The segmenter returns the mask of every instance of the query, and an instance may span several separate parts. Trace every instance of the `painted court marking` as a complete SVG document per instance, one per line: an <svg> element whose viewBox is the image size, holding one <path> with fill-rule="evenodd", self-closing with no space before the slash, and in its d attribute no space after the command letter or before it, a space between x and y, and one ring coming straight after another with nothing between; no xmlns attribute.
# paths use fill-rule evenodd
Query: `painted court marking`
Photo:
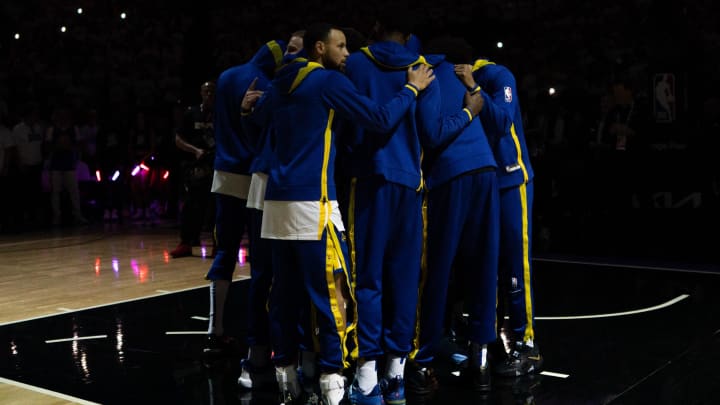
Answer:
<svg viewBox="0 0 720 405"><path fill-rule="evenodd" d="M209 321L209 318L207 317L197 316L193 316L190 318L194 320L205 321Z"/></svg>
<svg viewBox="0 0 720 405"><path fill-rule="evenodd" d="M48 318L51 317L72 312L78 312L86 310L101 308L145 299L159 297L168 293L159 293L150 295L112 302L98 305L74 309L62 308L63 307L57 309L64 312L61 313L49 314L33 317L1 323L0 322L0 327L19 323L29 321ZM171 291L170 293L177 293L199 289L203 288L207 288L207 284L204 285L192 287ZM236 280L240 281L241 279Z"/></svg>
<svg viewBox="0 0 720 405"><path fill-rule="evenodd" d="M7 379L0 377L0 383L2 383L14 386L31 391L41 394L72 402L85 405L101 405L98 403L88 401L53 391L30 385Z"/></svg>
<svg viewBox="0 0 720 405"><path fill-rule="evenodd" d="M538 262L556 263L565 264L575 264L601 267L622 268L643 270L660 271L667 271L691 273L712 274L717 274L718 272L711 269L704 269L688 267L678 267L654 265L646 265L627 263L614 263L601 261L564 259L558 258L538 258L536 257L531 260Z"/></svg>
<svg viewBox="0 0 720 405"><path fill-rule="evenodd" d="M591 319L605 318L625 316L655 311L671 306L688 298L688 294L683 294L666 302L655 306L629 311L604 314L588 315L564 316L542 317L535 317L536 320L568 320Z"/></svg>
<svg viewBox="0 0 720 405"><path fill-rule="evenodd" d="M565 379L569 377L569 375L567 374L558 373L554 372L547 371L543 371L539 374L551 377L553 377Z"/></svg>
<svg viewBox="0 0 720 405"><path fill-rule="evenodd" d="M166 331L166 335L206 335L209 333L206 331Z"/></svg>
<svg viewBox="0 0 720 405"><path fill-rule="evenodd" d="M550 377L554 377L559 378L566 379L570 376L567 374L559 373L547 371L543 371L538 374L544 375ZM461 376L461 371L452 371L451 374L457 377Z"/></svg>
<svg viewBox="0 0 720 405"><path fill-rule="evenodd" d="M48 344L55 343L74 341L87 340L99 339L103 339L107 338L107 335L96 335L92 336L75 337L67 338L55 339L49 340L47 340L44 342Z"/></svg>
<svg viewBox="0 0 720 405"><path fill-rule="evenodd" d="M664 303L654 306L628 311L603 314L585 315L561 316L536 316L534 320L569 320L590 319L607 318L625 316L655 311L671 306L690 297L688 294L683 294ZM469 313L463 313L463 317L469 317ZM505 316L504 319L509 319L509 316Z"/></svg>

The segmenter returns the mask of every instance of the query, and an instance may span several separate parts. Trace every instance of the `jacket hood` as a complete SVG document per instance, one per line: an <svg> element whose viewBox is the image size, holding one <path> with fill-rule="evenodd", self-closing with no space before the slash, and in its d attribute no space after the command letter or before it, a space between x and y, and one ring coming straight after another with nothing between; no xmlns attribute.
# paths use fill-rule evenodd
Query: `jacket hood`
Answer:
<svg viewBox="0 0 720 405"><path fill-rule="evenodd" d="M494 65L495 63L488 60L489 59L484 59L480 58L482 59L478 59L473 63L472 70L474 72L488 65Z"/></svg>
<svg viewBox="0 0 720 405"><path fill-rule="evenodd" d="M366 47L361 48L361 51L376 64L384 68L398 70L403 69L423 63L429 64L425 57L413 51L398 43L391 41L381 41Z"/></svg>
<svg viewBox="0 0 720 405"><path fill-rule="evenodd" d="M278 67L282 65L283 61L286 44L284 41L276 40L272 40L263 45L249 61L257 66L270 77L272 77Z"/></svg>

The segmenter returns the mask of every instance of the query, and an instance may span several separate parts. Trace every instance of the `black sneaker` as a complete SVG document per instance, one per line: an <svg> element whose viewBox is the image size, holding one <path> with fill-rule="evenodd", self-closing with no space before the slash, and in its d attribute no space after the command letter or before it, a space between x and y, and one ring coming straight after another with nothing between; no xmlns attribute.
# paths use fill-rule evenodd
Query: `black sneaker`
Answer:
<svg viewBox="0 0 720 405"><path fill-rule="evenodd" d="M522 342L515 342L514 346L504 362L498 363L494 370L495 374L505 377L515 377L537 372L541 369L543 363L543 359L539 352L537 344L532 347Z"/></svg>
<svg viewBox="0 0 720 405"><path fill-rule="evenodd" d="M214 334L208 334L205 344L203 348L203 354L207 356L212 356L227 355L231 353L233 349L237 342L234 338L227 336L218 336Z"/></svg>
<svg viewBox="0 0 720 405"><path fill-rule="evenodd" d="M404 375L405 391L405 395L409 403L416 404L424 404L428 402L432 399L439 389L439 382L435 373L432 367L424 367L412 361L407 361Z"/></svg>

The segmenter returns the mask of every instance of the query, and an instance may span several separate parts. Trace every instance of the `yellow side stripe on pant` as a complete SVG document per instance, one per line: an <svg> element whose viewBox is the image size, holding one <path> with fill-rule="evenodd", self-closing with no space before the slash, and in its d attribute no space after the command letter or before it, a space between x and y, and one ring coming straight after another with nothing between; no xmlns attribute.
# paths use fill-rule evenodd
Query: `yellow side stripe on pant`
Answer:
<svg viewBox="0 0 720 405"><path fill-rule="evenodd" d="M531 289L531 281L529 253L529 229L528 214L527 187L524 182L519 188L522 214L523 262L523 280L524 284L526 320L527 325L525 330L524 341L534 339L533 318L532 298Z"/></svg>
<svg viewBox="0 0 720 405"><path fill-rule="evenodd" d="M418 301L416 313L416 318L415 335L413 339L413 348L409 355L410 360L414 360L420 348L420 316L422 308L422 295L426 283L427 275L427 238L428 234L427 230L428 224L427 212L428 206L428 190L423 195L422 210L423 232L421 260L421 276L418 291Z"/></svg>
<svg viewBox="0 0 720 405"><path fill-rule="evenodd" d="M355 228L355 203L356 197L357 177L352 177L349 197L348 216L348 237L350 252L352 278L350 281L350 290L354 297L354 293L356 286L356 251ZM359 343L357 333L354 333L352 337L354 341L354 347L351 353L351 359L357 359L359 355ZM357 326L358 318L357 304L355 301L354 310L354 319L353 323Z"/></svg>
<svg viewBox="0 0 720 405"><path fill-rule="evenodd" d="M334 225L330 221L327 228L326 251L326 277L331 307L339 338L340 338L343 364L345 368L349 367L346 339L349 332L355 330L356 326L355 319L349 326L345 324L338 304L335 285L335 278L334 274L336 269L341 268L347 279L347 267L345 259L342 252L341 246L336 234ZM350 290L350 298L355 308L356 306L354 291Z"/></svg>

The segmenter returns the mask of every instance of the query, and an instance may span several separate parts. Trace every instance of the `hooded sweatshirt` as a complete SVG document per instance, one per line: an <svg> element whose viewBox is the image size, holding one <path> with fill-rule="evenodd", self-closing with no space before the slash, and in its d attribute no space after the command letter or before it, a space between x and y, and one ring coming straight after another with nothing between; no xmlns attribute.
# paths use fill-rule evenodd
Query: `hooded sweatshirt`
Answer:
<svg viewBox="0 0 720 405"><path fill-rule="evenodd" d="M518 186L532 181L534 174L530 161L523 128L520 106L516 91L516 82L514 76L507 68L484 59L478 59L473 66L473 75L474 79L481 89L485 101L480 117L483 126L489 137L499 169L497 173L500 189Z"/></svg>
<svg viewBox="0 0 720 405"><path fill-rule="evenodd" d="M285 227L280 233L274 225L263 222L263 238L319 240L328 223L333 223L342 230L342 221L338 215L334 177L335 139L334 122L337 117L346 119L378 132L389 132L403 117L415 101L417 89L409 85L402 86L386 104L380 105L359 93L353 84L340 72L324 69L323 65L300 58L294 61L279 71L275 79L255 108L252 119L263 127L271 127L270 141L274 162L270 169L265 199L265 211L270 220ZM293 222L294 229L287 229L288 219Z"/></svg>
<svg viewBox="0 0 720 405"><path fill-rule="evenodd" d="M281 41L270 41L261 47L247 63L230 68L221 73L217 83L215 100L214 123L216 146L216 153L214 166L215 170L244 175L250 175L250 166L257 152L257 146L253 145L243 128L241 120L241 103L245 93L253 80L257 77L256 88L261 90L266 88L277 67L281 64L285 47L285 43Z"/></svg>
<svg viewBox="0 0 720 405"><path fill-rule="evenodd" d="M423 164L427 185L429 189L442 184L464 173L481 168L492 167L497 167L487 136L480 122L479 117L474 117L470 123L462 128L459 135L446 144L426 149L425 157ZM438 57L430 54L427 58L434 61L434 71L440 90L434 101L439 107L438 115L443 116L451 116L462 108L466 91L465 87L455 74L453 64L443 60L435 61ZM428 92L423 92L421 99L432 94ZM418 103L422 104L422 100Z"/></svg>
<svg viewBox="0 0 720 405"><path fill-rule="evenodd" d="M455 115L444 120L438 113L440 89L435 80L421 95L419 103L425 100L421 115L417 106L413 106L397 126L387 133L379 133L363 128L356 128L351 146L352 154L349 171L352 176L362 177L372 175L381 175L388 181L412 188L420 188L423 184L421 169L422 147L427 146L435 147L446 142L458 134L461 129L470 122L472 116L469 111L463 113L459 107ZM429 60L404 46L393 41L381 41L363 49L349 56L346 65L346 73L362 93L381 103L388 101L404 83L408 67L424 64L432 65L435 60ZM420 115L420 122L416 121L416 115Z"/></svg>

